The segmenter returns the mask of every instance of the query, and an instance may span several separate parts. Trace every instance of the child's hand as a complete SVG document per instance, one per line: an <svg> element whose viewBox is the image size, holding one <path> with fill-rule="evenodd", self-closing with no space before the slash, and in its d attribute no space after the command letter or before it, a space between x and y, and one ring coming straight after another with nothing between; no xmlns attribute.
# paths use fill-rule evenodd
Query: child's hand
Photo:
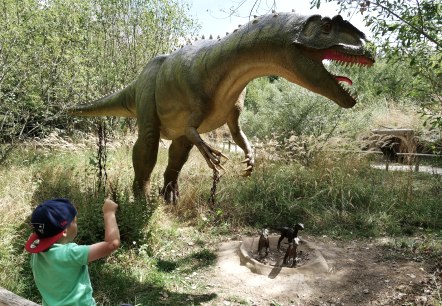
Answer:
<svg viewBox="0 0 442 306"><path fill-rule="evenodd" d="M109 199L106 199L104 202L102 209L104 214L110 212L115 213L118 207L118 204L117 204L113 201Z"/></svg>

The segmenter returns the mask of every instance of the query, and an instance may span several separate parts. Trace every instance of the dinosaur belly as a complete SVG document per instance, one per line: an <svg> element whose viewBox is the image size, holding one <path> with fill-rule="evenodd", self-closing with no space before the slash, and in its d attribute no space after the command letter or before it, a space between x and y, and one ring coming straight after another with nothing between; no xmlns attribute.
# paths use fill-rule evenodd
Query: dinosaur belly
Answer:
<svg viewBox="0 0 442 306"><path fill-rule="evenodd" d="M184 135L185 131L186 125L182 124L177 126L178 120L174 120L169 122L162 122L161 126L160 131L161 138L169 140L173 140ZM198 133L202 134L207 133L216 129L220 127L226 123L225 119L209 117L201 123L201 124L197 129ZM187 119L182 121L188 123L188 116Z"/></svg>
<svg viewBox="0 0 442 306"><path fill-rule="evenodd" d="M160 133L160 137L163 139L169 140L173 140L183 135L184 135L183 131L176 130L168 128L161 127Z"/></svg>

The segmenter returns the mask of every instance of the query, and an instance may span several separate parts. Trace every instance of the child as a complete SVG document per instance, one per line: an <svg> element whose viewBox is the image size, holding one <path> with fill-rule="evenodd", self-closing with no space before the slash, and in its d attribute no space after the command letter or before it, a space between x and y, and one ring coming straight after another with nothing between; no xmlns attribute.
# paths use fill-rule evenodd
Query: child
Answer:
<svg viewBox="0 0 442 306"><path fill-rule="evenodd" d="M31 224L34 231L29 238L25 246L26 250L31 253L31 265L35 282L39 291L42 296L43 306L70 305L86 306L97 305L92 295L92 289L88 271L88 263L109 255L120 246L120 235L115 215L118 205L111 200L106 199L102 207L103 212L105 231L104 241L89 245L78 245L72 242L77 234L77 211L68 199L52 199L42 203L32 212Z"/></svg>

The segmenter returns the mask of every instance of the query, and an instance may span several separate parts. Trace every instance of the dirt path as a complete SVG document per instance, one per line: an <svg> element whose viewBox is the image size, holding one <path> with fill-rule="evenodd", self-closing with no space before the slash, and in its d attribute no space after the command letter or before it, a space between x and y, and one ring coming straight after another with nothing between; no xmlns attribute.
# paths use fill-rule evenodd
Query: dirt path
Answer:
<svg viewBox="0 0 442 306"><path fill-rule="evenodd" d="M217 292L218 296L216 300L204 305L254 305L258 306L267 305L336 305L438 305L435 300L441 301L438 296L441 292L434 280L441 281L441 275L428 271L429 265L418 256L414 258L407 258L388 247L385 240L370 241L336 242L326 238L303 237L307 240L313 241L327 262L329 268L329 272L318 274L294 273L290 275L281 274L277 275L261 275L253 273L246 266L240 265L240 259L238 249L240 241L232 241L221 243L218 252L218 259L215 268L205 276L205 282L211 290Z"/></svg>

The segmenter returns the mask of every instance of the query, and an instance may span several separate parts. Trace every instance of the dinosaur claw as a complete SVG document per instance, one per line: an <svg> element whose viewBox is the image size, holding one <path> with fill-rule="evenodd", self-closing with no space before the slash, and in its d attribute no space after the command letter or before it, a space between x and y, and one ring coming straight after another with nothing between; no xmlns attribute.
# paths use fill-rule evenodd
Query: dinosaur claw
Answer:
<svg viewBox="0 0 442 306"><path fill-rule="evenodd" d="M248 158L247 158L242 161L240 162L243 163L247 163L251 160Z"/></svg>
<svg viewBox="0 0 442 306"><path fill-rule="evenodd" d="M252 172L253 166L250 165L246 168L241 170L242 172L241 176L246 177L251 176Z"/></svg>
<svg viewBox="0 0 442 306"><path fill-rule="evenodd" d="M216 160L216 162L210 161L210 165L209 165L211 169L212 169L218 173L219 173L219 168L223 170L223 171L227 171L226 170L219 162L219 160Z"/></svg>
<svg viewBox="0 0 442 306"><path fill-rule="evenodd" d="M221 164L221 159L224 158L227 160L229 159L227 156L220 151L210 146L203 141L197 145L198 148L205 159L210 168L219 173L219 169L221 169L225 171L225 169Z"/></svg>
<svg viewBox="0 0 442 306"><path fill-rule="evenodd" d="M214 170L214 171L218 171L217 164L211 160L209 160L208 163L210 168Z"/></svg>
<svg viewBox="0 0 442 306"><path fill-rule="evenodd" d="M226 156L226 155L221 152L219 152L219 155L224 158L228 160L230 159Z"/></svg>

